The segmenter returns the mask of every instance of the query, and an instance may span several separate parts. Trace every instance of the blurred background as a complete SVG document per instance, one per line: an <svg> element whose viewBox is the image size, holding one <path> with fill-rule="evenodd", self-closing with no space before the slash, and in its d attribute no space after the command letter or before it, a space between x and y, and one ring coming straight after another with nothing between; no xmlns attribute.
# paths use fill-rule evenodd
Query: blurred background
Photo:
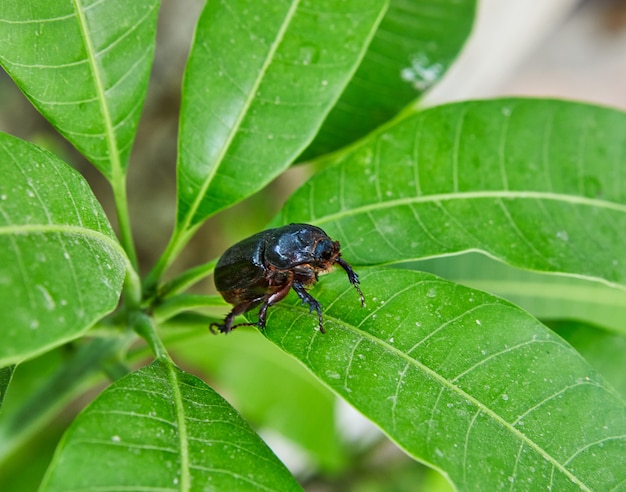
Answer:
<svg viewBox="0 0 626 492"><path fill-rule="evenodd" d="M458 62L419 105L432 106L452 101L513 95L562 98L588 102L626 110L626 0L483 0L479 5L475 29ZM147 272L163 250L173 226L175 214L177 128L181 80L193 30L203 3L199 0L162 0L155 66L130 165L129 192L131 214L142 271ZM293 446L279 431L281 419L288 418L287 412L268 415L269 410L250 409L234 395L231 402L252 422L258 422L261 434L302 481L306 489L319 492L347 490L368 491L451 490L444 478L407 458L348 407L336 403L323 387L316 397L335 409L337 436L328 437L329 442L318 453L330 455L326 461L311 459L310 454ZM304 181L311 171L308 165L295 166L260 193L209 221L188 247L170 274L212 259L237 240L252 233L272 218L288 195ZM0 130L51 149L85 175L113 223L116 217L107 182L70 145L62 139L32 107L4 72L0 71ZM63 428L96 392L78 400L58 418L58 427L50 427L37 440L37 453L17 456L11 469L0 470L0 490L35 490ZM246 370L224 367L218 354L227 352L228 339L208 336L208 332L200 345L181 342L179 364L212 384L245 385ZM16 374L16 382L40 378L63 354L55 352L23 366ZM259 338L248 332L240 337L242 347L254 347L254 351L265 351L268 359L282 356L269 347L258 348ZM310 376L303 370L294 376L294 388ZM196 287L205 293L212 289L211 281Z"/></svg>

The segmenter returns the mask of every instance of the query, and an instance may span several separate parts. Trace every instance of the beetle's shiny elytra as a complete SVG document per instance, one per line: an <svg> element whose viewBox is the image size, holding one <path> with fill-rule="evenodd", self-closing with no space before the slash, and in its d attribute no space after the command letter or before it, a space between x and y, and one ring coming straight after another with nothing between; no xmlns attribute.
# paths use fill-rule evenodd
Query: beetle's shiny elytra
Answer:
<svg viewBox="0 0 626 492"><path fill-rule="evenodd" d="M214 275L216 288L227 302L235 306L225 318L223 323L212 323L209 328L214 333L227 333L240 326L250 325L265 329L268 308L282 300L292 288L304 303L309 305L310 311L317 310L320 332L325 333L320 303L307 292L306 288L315 284L320 273L328 272L336 263L346 271L349 280L359 294L362 306L366 305L359 284L359 278L352 268L341 256L339 242L333 240L320 228L306 224L291 224L283 227L263 231L247 238L234 245L225 252L217 263ZM258 322L232 325L236 316L251 310L261 304Z"/></svg>

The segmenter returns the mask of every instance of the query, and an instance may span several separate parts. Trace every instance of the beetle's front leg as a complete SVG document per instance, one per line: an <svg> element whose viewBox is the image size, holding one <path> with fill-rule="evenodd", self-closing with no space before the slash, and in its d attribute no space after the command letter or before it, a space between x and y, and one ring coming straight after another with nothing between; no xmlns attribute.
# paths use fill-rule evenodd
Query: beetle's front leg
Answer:
<svg viewBox="0 0 626 492"><path fill-rule="evenodd" d="M319 302L312 296L306 290L303 284L294 281L293 285L293 289L297 294L304 304L308 304L310 309L310 314L314 309L317 311L319 323L320 332L324 334L326 333L323 327L323 320L321 306Z"/></svg>
<svg viewBox="0 0 626 492"><path fill-rule="evenodd" d="M359 294L362 307L365 307L365 299L363 293L360 288L359 285L360 282L358 276L354 271L350 265L342 258L338 257L335 261L345 270L348 276L350 282L355 288Z"/></svg>

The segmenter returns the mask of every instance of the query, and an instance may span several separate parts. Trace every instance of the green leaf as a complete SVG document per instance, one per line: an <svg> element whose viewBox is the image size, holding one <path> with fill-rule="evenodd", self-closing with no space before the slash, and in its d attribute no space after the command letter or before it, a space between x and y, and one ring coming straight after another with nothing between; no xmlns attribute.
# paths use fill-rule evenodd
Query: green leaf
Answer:
<svg viewBox="0 0 626 492"><path fill-rule="evenodd" d="M209 490L268 490L301 490L288 471L226 401L197 378L181 371L167 363L157 361L119 380L106 390L78 416L64 437L41 487L41 491L94 490L161 490L166 491Z"/></svg>
<svg viewBox="0 0 626 492"><path fill-rule="evenodd" d="M259 190L289 165L309 143L356 68L387 6L386 0L308 1L271 2L267 3L247 0L227 1L207 1L198 24L184 79L179 142L178 183L178 229L186 231L212 214L235 203Z"/></svg>
<svg viewBox="0 0 626 492"><path fill-rule="evenodd" d="M569 276L549 275L517 269L478 253L468 253L460 255L401 264L400 267L429 272L453 281L503 297L528 311L539 319L575 319L590 322L626 336L626 292L597 282Z"/></svg>
<svg viewBox="0 0 626 492"><path fill-rule="evenodd" d="M435 108L407 118L364 140L355 148L338 156L336 165L318 174L290 198L276 222L283 223L309 221L321 226L334 238L342 241L344 257L357 264L381 264L453 254L470 250L479 250L515 266L531 270L565 273L604 281L611 285L626 286L626 189L619 184L626 181L626 114L615 110L561 101L506 99L453 104Z"/></svg>
<svg viewBox="0 0 626 492"><path fill-rule="evenodd" d="M360 268L359 272L368 307L361 309L357 295L343 273L327 275L311 293L323 303L326 335L316 330L317 321L295 296L269 310L266 336L309 368L314 374L376 424L411 456L443 472L459 490L531 489L536 490L614 490L626 481L626 408L624 400L600 378L571 346L522 310L496 297L423 273L396 269Z"/></svg>
<svg viewBox="0 0 626 492"><path fill-rule="evenodd" d="M50 0L34 2L25 2L21 0L3 0L0 6L0 63L39 111L109 179L126 168L145 95L153 57L157 14L159 4L158 0L135 0L131 2L120 0Z"/></svg>
<svg viewBox="0 0 626 492"><path fill-rule="evenodd" d="M2 409L2 404L12 377L15 367L14 365L0 368L0 413Z"/></svg>
<svg viewBox="0 0 626 492"><path fill-rule="evenodd" d="M317 467L328 472L335 472L345 466L346 452L335 428L336 397L296 361L254 331L248 330L237 330L236 337L198 337L198 328L194 328L194 335L187 340L175 344L171 350L195 368L204 369L215 387L220 393L229 395L229 400L256 429L272 429L300 447ZM181 326L170 330L180 334ZM280 384L267 384L268 381L280 381ZM314 422L316 425L303 425L303 422Z"/></svg>
<svg viewBox="0 0 626 492"><path fill-rule="evenodd" d="M77 337L96 321L116 307L120 294L128 260L120 246L102 209L83 178L74 170L45 150L4 134L0 134L0 243L0 311L2 315L0 354L0 366L21 361Z"/></svg>
<svg viewBox="0 0 626 492"><path fill-rule="evenodd" d="M442 78L458 54L469 35L474 20L475 0L391 0L389 8L376 33L360 66L336 105L329 114L314 141L301 158L306 159L329 152L358 139L390 119Z"/></svg>

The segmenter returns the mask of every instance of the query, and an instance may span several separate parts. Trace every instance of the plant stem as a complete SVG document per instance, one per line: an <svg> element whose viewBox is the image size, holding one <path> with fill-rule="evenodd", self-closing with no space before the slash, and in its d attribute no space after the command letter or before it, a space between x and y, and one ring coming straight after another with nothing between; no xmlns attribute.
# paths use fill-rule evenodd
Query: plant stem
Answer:
<svg viewBox="0 0 626 492"><path fill-rule="evenodd" d="M178 254L185 246L191 238L199 226L198 225L190 229L181 230L177 225L165 250L153 268L144 280L144 292L150 294L155 288L165 271L176 258Z"/></svg>
<svg viewBox="0 0 626 492"><path fill-rule="evenodd" d="M129 309L138 309L141 303L142 294L141 285L141 280L136 271L129 264L127 266L126 276L124 286L124 298Z"/></svg>
<svg viewBox="0 0 626 492"><path fill-rule="evenodd" d="M133 239L129 213L126 189L126 174L120 170L118 171L114 171L113 176L110 181L112 187L115 203L120 234L120 239L123 247L135 271L138 271L138 263L137 256Z"/></svg>
<svg viewBox="0 0 626 492"><path fill-rule="evenodd" d="M171 359L166 349L156 331L156 327L153 319L149 316L142 312L134 312L131 317L131 323L135 330L148 344L157 358L158 359L171 363Z"/></svg>

